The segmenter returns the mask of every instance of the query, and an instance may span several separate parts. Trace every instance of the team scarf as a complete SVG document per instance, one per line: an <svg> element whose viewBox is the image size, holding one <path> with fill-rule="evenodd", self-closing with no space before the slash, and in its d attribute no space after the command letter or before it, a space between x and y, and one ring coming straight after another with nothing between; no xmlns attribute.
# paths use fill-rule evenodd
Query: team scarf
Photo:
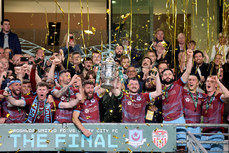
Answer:
<svg viewBox="0 0 229 153"><path fill-rule="evenodd" d="M38 100L38 99L37 95L34 100L29 113L28 118L26 121L26 123L35 123L36 121L36 117L37 119L38 115L40 104ZM42 111L44 114L44 123L52 123L52 117L51 108L49 103L47 103L47 98L44 103L45 103L44 106L44 110Z"/></svg>

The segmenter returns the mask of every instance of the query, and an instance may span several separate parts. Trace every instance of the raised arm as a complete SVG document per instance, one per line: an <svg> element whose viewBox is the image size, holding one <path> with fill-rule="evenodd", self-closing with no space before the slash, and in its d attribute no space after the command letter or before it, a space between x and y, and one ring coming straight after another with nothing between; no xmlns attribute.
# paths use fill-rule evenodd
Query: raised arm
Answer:
<svg viewBox="0 0 229 153"><path fill-rule="evenodd" d="M110 91L115 95L113 96L119 97L117 96L121 95L121 86L122 86L120 81L119 78L120 77L116 77L114 81L114 88Z"/></svg>
<svg viewBox="0 0 229 153"><path fill-rule="evenodd" d="M6 91L4 91L3 95L9 103L15 106L24 107L25 105L25 101L23 100L17 100L11 96L8 95L10 94Z"/></svg>
<svg viewBox="0 0 229 153"><path fill-rule="evenodd" d="M76 99L71 100L68 102L61 102L59 106L59 108L72 108L78 104L82 99L81 93L80 95L79 92L76 96Z"/></svg>
<svg viewBox="0 0 229 153"><path fill-rule="evenodd" d="M221 90L222 93L221 98L223 100L228 99L229 97L229 91L219 80L217 76L212 76L212 77L216 82L219 86Z"/></svg>
<svg viewBox="0 0 229 153"><path fill-rule="evenodd" d="M77 77L80 77L76 75L74 75L73 78L72 78L70 83L66 86L62 88L60 89L62 90L54 90L53 93L52 93L55 98L60 98L64 93L65 95L65 93L70 86L75 82L77 81Z"/></svg>
<svg viewBox="0 0 229 153"><path fill-rule="evenodd" d="M75 124L80 131L82 131L83 134L87 137L89 137L92 133L83 126L79 119L80 112L76 111L74 111L73 114L73 119L72 119L74 124Z"/></svg>
<svg viewBox="0 0 229 153"><path fill-rule="evenodd" d="M190 49L188 49L187 52L187 67L185 71L181 77L181 78L183 82L187 82L188 80L189 75L190 75L193 64L192 62L193 56L193 51Z"/></svg>
<svg viewBox="0 0 229 153"><path fill-rule="evenodd" d="M52 60L52 64L50 70L48 74L48 78L54 79L55 73L55 69L57 65L61 63L61 62L62 61L57 58L56 58Z"/></svg>
<svg viewBox="0 0 229 153"><path fill-rule="evenodd" d="M154 91L150 93L151 97L151 98L155 98L162 94L162 87L159 75L159 74L156 70L157 75L156 73L156 91Z"/></svg>

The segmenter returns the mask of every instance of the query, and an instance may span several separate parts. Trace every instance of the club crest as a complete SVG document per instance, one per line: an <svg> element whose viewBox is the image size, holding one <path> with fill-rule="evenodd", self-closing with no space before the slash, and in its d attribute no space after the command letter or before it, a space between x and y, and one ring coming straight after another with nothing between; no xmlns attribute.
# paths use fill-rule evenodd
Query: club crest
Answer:
<svg viewBox="0 0 229 153"><path fill-rule="evenodd" d="M166 130L160 129L156 129L158 130L153 131L152 136L152 140L156 147L158 147L160 149L162 148L167 144L168 140L168 134Z"/></svg>
<svg viewBox="0 0 229 153"><path fill-rule="evenodd" d="M136 148L144 144L145 141L146 143L146 139L143 139L143 130L133 129L134 130L129 130L129 137L128 139L127 137L125 141L129 143L128 144L134 147L135 148Z"/></svg>

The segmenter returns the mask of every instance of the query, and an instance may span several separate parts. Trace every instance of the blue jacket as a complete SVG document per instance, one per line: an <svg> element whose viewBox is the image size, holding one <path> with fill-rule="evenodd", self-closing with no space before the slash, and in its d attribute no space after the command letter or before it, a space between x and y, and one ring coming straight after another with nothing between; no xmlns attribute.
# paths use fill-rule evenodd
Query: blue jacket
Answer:
<svg viewBox="0 0 229 153"><path fill-rule="evenodd" d="M11 32L9 32L8 37L9 37L8 42L9 40L9 48L13 50L13 54L21 54L21 46L17 35ZM3 47L4 43L4 33L2 32L0 32L0 47L4 48Z"/></svg>

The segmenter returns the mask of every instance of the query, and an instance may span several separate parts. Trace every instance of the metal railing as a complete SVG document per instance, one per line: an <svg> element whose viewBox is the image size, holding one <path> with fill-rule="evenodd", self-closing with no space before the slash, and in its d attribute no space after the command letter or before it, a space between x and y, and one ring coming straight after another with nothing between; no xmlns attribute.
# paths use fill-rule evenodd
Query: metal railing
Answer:
<svg viewBox="0 0 229 153"><path fill-rule="evenodd" d="M177 141L177 144L186 144L186 151L190 152L191 153L203 153L207 152L212 153L213 151L207 150L203 147L203 144L209 144L213 145L213 144L217 145L219 144L223 145L224 149L223 151L215 151L213 152L222 152L228 153L229 151L229 140L228 142L229 132L229 124L176 124L175 123L176 127L185 127L186 129L189 127L202 127L200 128L209 127L223 127L227 133L226 132L222 133L192 133L188 131L186 133L182 133L185 134L187 136L186 139L186 141ZM222 141L209 141L197 140L195 136L196 135L202 136L209 135L222 135L227 138L227 139L223 138L225 139ZM173 125L175 125L174 124L170 124ZM182 134L181 132L180 134Z"/></svg>

